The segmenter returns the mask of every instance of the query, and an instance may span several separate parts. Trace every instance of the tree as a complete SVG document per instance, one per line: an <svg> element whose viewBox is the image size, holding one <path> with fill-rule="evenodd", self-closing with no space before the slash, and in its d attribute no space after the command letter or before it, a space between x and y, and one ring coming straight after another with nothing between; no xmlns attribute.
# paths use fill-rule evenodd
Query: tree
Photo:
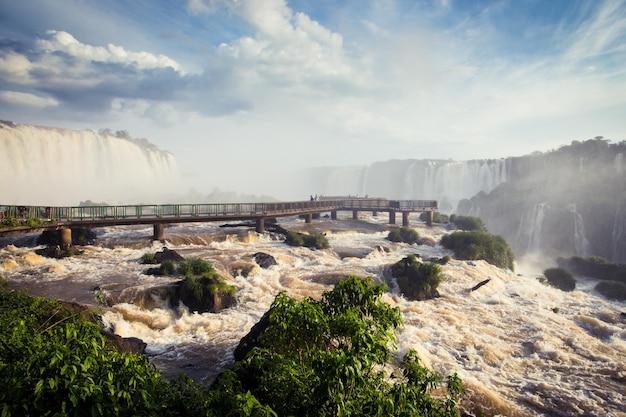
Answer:
<svg viewBox="0 0 626 417"><path fill-rule="evenodd" d="M242 398L247 394L251 405L269 416L268 406L276 415L321 416L369 416L374 415L397 416L427 415L432 416L458 416L457 403L463 386L456 375L445 378L423 366L416 352L410 351L399 364L394 362L391 348L395 346L394 330L402 324L400 310L380 301L386 286L372 284L369 278L348 277L318 301L306 298L299 302L283 293L278 295L271 307L270 324L260 338L261 346L251 350L244 360L236 363L234 370L223 373L213 385L216 397ZM444 399L435 399L430 393L445 385ZM388 373L386 365L395 363L395 371Z"/></svg>

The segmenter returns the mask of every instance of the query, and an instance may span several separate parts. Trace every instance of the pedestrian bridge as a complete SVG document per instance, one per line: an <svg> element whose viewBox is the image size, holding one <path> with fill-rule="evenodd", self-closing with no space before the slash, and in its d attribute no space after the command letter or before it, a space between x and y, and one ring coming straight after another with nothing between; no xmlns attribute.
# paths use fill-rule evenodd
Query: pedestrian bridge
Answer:
<svg viewBox="0 0 626 417"><path fill-rule="evenodd" d="M326 197L317 200L305 201L258 203L181 204L98 206L58 207L46 206L0 206L0 236L48 230L60 230L63 244L71 244L71 227L95 227L152 224L154 228L153 239L164 240L164 225L170 223L201 222L220 222L238 220L252 220L256 222L256 231L262 234L265 230L265 219L292 216L303 216L306 223L312 222L314 214L329 212L332 219L337 219L337 211L352 211L352 219L357 219L360 211L389 212L389 224L396 224L396 214L401 212L403 225L408 226L411 212L426 212L430 214L427 223L432 225L433 213L438 210L438 202L434 200L392 200L376 198Z"/></svg>

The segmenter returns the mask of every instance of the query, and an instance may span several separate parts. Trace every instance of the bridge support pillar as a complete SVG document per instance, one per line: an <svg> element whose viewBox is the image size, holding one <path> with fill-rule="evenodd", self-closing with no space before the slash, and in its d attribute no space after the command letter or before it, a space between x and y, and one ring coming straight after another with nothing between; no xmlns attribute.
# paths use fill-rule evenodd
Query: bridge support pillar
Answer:
<svg viewBox="0 0 626 417"><path fill-rule="evenodd" d="M70 228L62 227L64 228L59 229L59 238L61 245L62 249L66 249L72 246L72 233Z"/></svg>
<svg viewBox="0 0 626 417"><path fill-rule="evenodd" d="M428 212L428 217L426 222L428 226L432 226L434 221L434 210L433 212L432 210Z"/></svg>
<svg viewBox="0 0 626 417"><path fill-rule="evenodd" d="M402 224L404 227L408 227L410 222L410 212L403 212L402 215Z"/></svg>
<svg viewBox="0 0 626 417"><path fill-rule="evenodd" d="M335 210L331 211L331 218L332 220L336 220L337 218L337 212L338 211Z"/></svg>
<svg viewBox="0 0 626 417"><path fill-rule="evenodd" d="M305 223L309 224L310 223L312 222L313 215L311 214L306 214L305 217Z"/></svg>
<svg viewBox="0 0 626 417"><path fill-rule="evenodd" d="M377 211L373 211L372 213L373 217L377 217L378 213Z"/></svg>
<svg viewBox="0 0 626 417"><path fill-rule="evenodd" d="M164 224L162 223L156 223L154 224L153 225L153 240L158 241L164 241Z"/></svg>
<svg viewBox="0 0 626 417"><path fill-rule="evenodd" d="M265 232L264 223L264 218L260 218L256 220L256 232L259 233L263 233Z"/></svg>
<svg viewBox="0 0 626 417"><path fill-rule="evenodd" d="M390 211L389 214L389 224L395 224L396 220L395 211Z"/></svg>
<svg viewBox="0 0 626 417"><path fill-rule="evenodd" d="M353 210L353 214L352 218L355 220L358 220L358 210Z"/></svg>

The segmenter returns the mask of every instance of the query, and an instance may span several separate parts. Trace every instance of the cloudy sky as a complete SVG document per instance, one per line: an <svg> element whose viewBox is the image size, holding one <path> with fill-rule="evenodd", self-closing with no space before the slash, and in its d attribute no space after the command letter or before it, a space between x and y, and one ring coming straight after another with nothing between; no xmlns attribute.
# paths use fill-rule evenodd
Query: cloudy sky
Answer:
<svg viewBox="0 0 626 417"><path fill-rule="evenodd" d="M175 155L182 172L204 183L208 189L253 184L269 171L285 175L296 167L365 165L391 159L453 159L498 158L554 149L562 145L600 135L615 142L626 139L626 0L183 0L0 0L0 118L20 123L71 128L126 130L135 138L144 138Z"/></svg>

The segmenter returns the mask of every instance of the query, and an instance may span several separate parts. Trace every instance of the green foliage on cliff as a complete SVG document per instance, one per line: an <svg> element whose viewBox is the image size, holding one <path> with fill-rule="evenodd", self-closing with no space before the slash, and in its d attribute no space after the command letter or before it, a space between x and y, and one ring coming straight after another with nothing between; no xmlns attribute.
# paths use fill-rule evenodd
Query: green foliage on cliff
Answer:
<svg viewBox="0 0 626 417"><path fill-rule="evenodd" d="M392 272L402 293L409 299L416 300L423 300L432 298L438 296L437 289L438 285L443 281L443 275L441 266L436 263L432 262L423 263L417 260L417 256L410 255L400 261L392 265Z"/></svg>
<svg viewBox="0 0 626 417"><path fill-rule="evenodd" d="M390 231L388 235L387 239L393 242L402 242L410 244L416 243L419 239L419 234L416 230L409 227L402 227L400 228L395 228Z"/></svg>
<svg viewBox="0 0 626 417"><path fill-rule="evenodd" d="M567 271L561 268L548 268L543 273L549 284L564 291L573 291L576 286L576 281L572 275Z"/></svg>
<svg viewBox="0 0 626 417"><path fill-rule="evenodd" d="M312 235L291 231L289 231L286 236L286 243L292 246L305 246L310 248L321 249L329 248L330 245L325 235L321 233L317 233Z"/></svg>
<svg viewBox="0 0 626 417"><path fill-rule="evenodd" d="M441 240L441 244L448 249L454 250L456 257L460 259L471 260L484 260L498 267L514 270L514 265L515 257L510 247L504 238L483 232L473 231L460 231L443 236Z"/></svg>
<svg viewBox="0 0 626 417"><path fill-rule="evenodd" d="M457 402L462 391L462 384L456 375L444 377L424 367L415 351L410 351L398 364L391 349L395 344L394 330L402 324L400 310L380 301L385 289L383 285L372 285L370 280L350 277L337 285L332 291L324 293L319 302L308 297L299 302L283 293L276 297L272 306L269 326L260 338L262 347L256 347L232 370L221 375L214 385L218 397L245 400L251 410L258 410L257 415L302 416L458 416ZM245 415L232 409L240 404L226 404L221 410L224 414ZM435 398L432 394L436 389L440 394Z"/></svg>

